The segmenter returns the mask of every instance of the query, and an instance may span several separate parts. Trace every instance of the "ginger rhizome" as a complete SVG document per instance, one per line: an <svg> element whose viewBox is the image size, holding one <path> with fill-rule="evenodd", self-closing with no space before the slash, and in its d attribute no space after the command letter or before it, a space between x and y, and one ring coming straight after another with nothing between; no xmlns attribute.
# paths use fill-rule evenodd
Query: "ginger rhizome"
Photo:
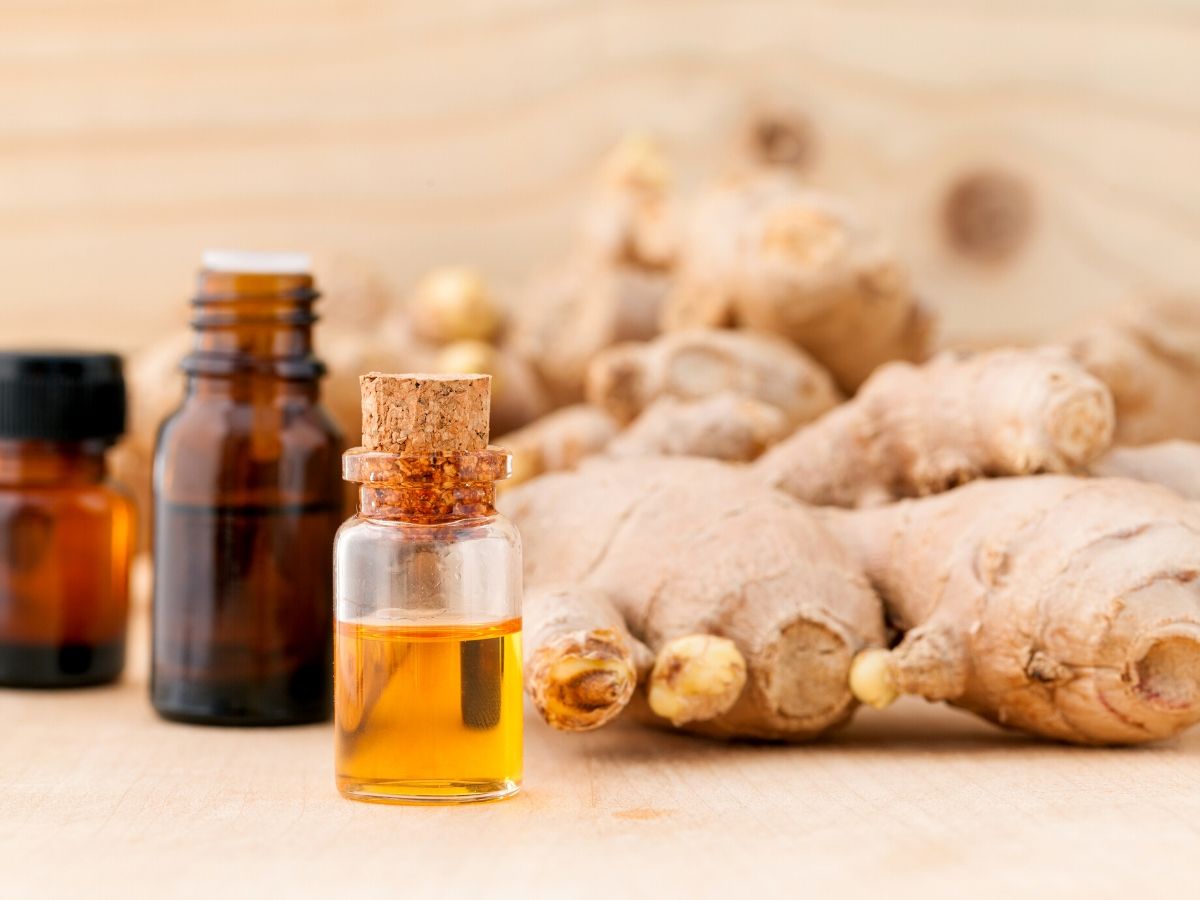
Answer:
<svg viewBox="0 0 1200 900"><path fill-rule="evenodd" d="M707 329L695 329L664 335L650 342L617 345L596 357L588 372L587 400L611 413L617 420L627 424L657 399L698 400L729 391L777 407L792 425L805 424L833 407L841 397L828 372L802 351L779 338L747 332Z"/></svg>
<svg viewBox="0 0 1200 900"><path fill-rule="evenodd" d="M649 650L632 636L609 597L597 590L573 585L545 585L528 592L523 605L523 628L526 645L525 684L537 710L549 724L563 731L584 731L601 726L621 712L631 699L639 679L639 670L646 673L654 663Z"/></svg>
<svg viewBox="0 0 1200 900"><path fill-rule="evenodd" d="M867 381L856 396L769 450L754 465L765 480L798 498L821 506L868 506L900 498L940 492L978 477L1072 471L1089 463L1108 448L1114 427L1113 403L1107 388L1057 349L1001 350L977 354L943 354L921 366L898 362L884 366Z"/></svg>
<svg viewBox="0 0 1200 900"><path fill-rule="evenodd" d="M1119 479L1042 476L976 482L939 496L867 510L822 512L823 522L858 559L884 601L889 622L904 635L895 649L861 655L850 680L861 700L884 706L895 694L914 694L967 708L995 722L1036 735L1085 744L1136 743L1169 737L1200 719L1200 508L1158 486Z"/></svg>
<svg viewBox="0 0 1200 900"><path fill-rule="evenodd" d="M659 148L644 136L633 136L620 143L603 163L597 183L585 210L576 240L565 260L534 279L521 303L514 309L514 346L535 364L556 406L581 401L588 365L598 352L618 342L648 340L659 332L662 307L671 284L677 243L669 164Z"/></svg>
<svg viewBox="0 0 1200 900"><path fill-rule="evenodd" d="M918 300L908 276L885 239L841 200L808 188L786 176L761 174L729 179L700 198L681 244L678 278L663 315L667 329L736 325L782 336L803 348L831 372L843 390L854 391L880 364L892 360L920 361L927 355L933 321Z"/></svg>
<svg viewBox="0 0 1200 900"><path fill-rule="evenodd" d="M568 585L607 596L632 635L656 656L644 687L651 719L715 736L796 739L811 737L847 719L855 705L847 683L850 665L858 650L885 644L881 606L856 561L821 527L811 509L759 483L744 469L704 459L592 460L576 472L547 475L507 493L500 504L522 530L528 585ZM541 647L532 639L526 646L527 659L535 659Z"/></svg>
<svg viewBox="0 0 1200 900"><path fill-rule="evenodd" d="M658 399L644 409L632 423L608 442L603 452L612 456L697 456L736 462L747 462L755 459L766 449L786 436L790 427L787 417L778 407L728 390L699 400L683 401L668 397Z"/></svg>
<svg viewBox="0 0 1200 900"><path fill-rule="evenodd" d="M572 469L586 457L602 452L618 433L619 423L604 411L586 404L574 404L557 410L520 429L498 438L498 444L512 453L512 476L507 482L503 482L504 490L548 472Z"/></svg>
<svg viewBox="0 0 1200 900"><path fill-rule="evenodd" d="M1124 306L1079 332L1066 346L1075 358L1112 390L1117 410L1116 444L1138 445L1175 439L1200 440L1200 361L1200 300L1174 299Z"/></svg>
<svg viewBox="0 0 1200 900"><path fill-rule="evenodd" d="M445 267L432 270L417 283L408 301L408 313L413 333L419 338L434 344L443 344L459 340L490 340L498 333L503 321L503 314L482 276L476 270L466 267Z"/></svg>

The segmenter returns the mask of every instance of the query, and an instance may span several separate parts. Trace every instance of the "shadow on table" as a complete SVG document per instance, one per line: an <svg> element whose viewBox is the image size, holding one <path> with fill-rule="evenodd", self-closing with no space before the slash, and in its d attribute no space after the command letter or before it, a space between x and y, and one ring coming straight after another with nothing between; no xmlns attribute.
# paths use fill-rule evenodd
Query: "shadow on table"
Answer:
<svg viewBox="0 0 1200 900"><path fill-rule="evenodd" d="M991 755L1006 756L1014 752L1056 755L1066 754L1135 753L1180 747L1178 740L1140 747L1112 748L1089 748L1038 739L999 728L968 713L945 706L908 699L885 711L860 710L850 724L810 742L792 744L764 742L711 740L668 730L643 727L631 721L620 721L588 735L555 735L564 750L572 747L589 755L597 753L631 762L666 757L681 761L698 761L736 754L858 754L883 756L898 753L926 755L952 755L968 752L978 759Z"/></svg>

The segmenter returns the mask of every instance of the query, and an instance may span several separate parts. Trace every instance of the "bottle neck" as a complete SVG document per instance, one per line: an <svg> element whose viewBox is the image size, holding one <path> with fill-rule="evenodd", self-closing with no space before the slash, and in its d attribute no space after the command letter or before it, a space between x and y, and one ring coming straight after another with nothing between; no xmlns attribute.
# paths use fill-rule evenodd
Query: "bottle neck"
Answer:
<svg viewBox="0 0 1200 900"><path fill-rule="evenodd" d="M95 440L64 442L37 440L0 439L0 485L10 487L85 485L97 484L105 479L107 472L105 453L109 445L108 441L100 439Z"/></svg>
<svg viewBox="0 0 1200 900"><path fill-rule="evenodd" d="M224 400L236 403L255 403L288 404L292 402L308 405L317 403L319 399L319 383L315 380L286 380L275 375L249 371L232 373L215 377L210 373L191 373L187 381L186 393L188 397L198 397L220 401Z"/></svg>
<svg viewBox="0 0 1200 900"><path fill-rule="evenodd" d="M343 454L343 474L346 480L359 483L359 514L365 518L393 520L423 524L438 524L495 515L495 482L508 476L510 469L510 455L505 451L491 447L478 451L444 452L404 455L355 448Z"/></svg>
<svg viewBox="0 0 1200 900"><path fill-rule="evenodd" d="M312 328L317 318L313 308L318 295L311 275L217 272L205 270L199 275L197 296L193 299L195 340L192 353L184 360L183 367L190 376L226 378L241 375L262 375L301 381L312 381L324 374L324 367L313 353Z"/></svg>
<svg viewBox="0 0 1200 900"><path fill-rule="evenodd" d="M421 485L359 486L358 514L366 518L391 520L425 524L436 524L495 515L495 485L490 483L447 482L438 484Z"/></svg>

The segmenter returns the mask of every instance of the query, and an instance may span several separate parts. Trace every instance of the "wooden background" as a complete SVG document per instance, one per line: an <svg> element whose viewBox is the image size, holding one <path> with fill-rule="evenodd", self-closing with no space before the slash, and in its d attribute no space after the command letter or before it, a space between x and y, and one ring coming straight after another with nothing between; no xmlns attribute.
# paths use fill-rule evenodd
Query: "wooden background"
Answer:
<svg viewBox="0 0 1200 900"><path fill-rule="evenodd" d="M1049 334L1084 312L1144 292L1200 285L1200 8L1183 0L603 0L440 0L434 3L333 0L3 0L0 11L0 339L4 343L80 343L133 347L181 321L198 255L207 245L305 249L378 267L398 287L434 263L471 260L508 285L565 249L568 227L598 155L631 128L655 132L678 159L683 184L694 184L727 159L731 133L751 108L783 104L799 111L811 128L809 172L815 181L852 195L892 232L954 338ZM945 198L965 181L977 189L948 228Z"/></svg>

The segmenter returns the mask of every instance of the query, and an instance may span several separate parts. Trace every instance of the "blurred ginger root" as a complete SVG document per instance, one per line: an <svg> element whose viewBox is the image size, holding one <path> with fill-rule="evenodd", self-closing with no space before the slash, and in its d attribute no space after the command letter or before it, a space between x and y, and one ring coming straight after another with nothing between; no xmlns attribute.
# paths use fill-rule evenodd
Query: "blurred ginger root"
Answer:
<svg viewBox="0 0 1200 900"><path fill-rule="evenodd" d="M1137 445L1176 439L1200 441L1200 325L1200 299L1176 298L1141 302L1121 307L1083 328L1065 342L1069 350L1081 364L1110 388L1117 408L1116 444Z"/></svg>
<svg viewBox="0 0 1200 900"><path fill-rule="evenodd" d="M574 245L565 260L534 279L514 312L513 341L520 353L534 363L556 407L582 400L587 368L595 354L617 342L645 340L656 336L675 261L677 228L671 188L672 170L660 148L644 136L634 135L621 142L603 162L592 194L585 207Z"/></svg>
<svg viewBox="0 0 1200 900"><path fill-rule="evenodd" d="M844 392L854 392L877 366L892 360L923 361L930 349L934 319L919 301L908 276L887 240L842 200L804 186L797 179L770 171L726 179L700 196L680 245L678 277L663 311L667 330L735 326L778 335L795 343L828 369Z"/></svg>

